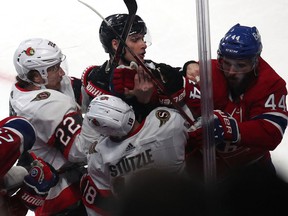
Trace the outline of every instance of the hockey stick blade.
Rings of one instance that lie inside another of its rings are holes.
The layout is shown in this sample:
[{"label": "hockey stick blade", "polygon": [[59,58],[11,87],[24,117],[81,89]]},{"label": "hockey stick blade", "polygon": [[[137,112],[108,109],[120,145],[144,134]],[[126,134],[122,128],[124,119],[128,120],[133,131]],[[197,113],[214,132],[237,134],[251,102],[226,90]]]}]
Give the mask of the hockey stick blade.
[{"label": "hockey stick blade", "polygon": [[137,8],[137,4],[135,0],[124,0],[124,4],[125,3],[128,10],[129,14],[136,14]]}]

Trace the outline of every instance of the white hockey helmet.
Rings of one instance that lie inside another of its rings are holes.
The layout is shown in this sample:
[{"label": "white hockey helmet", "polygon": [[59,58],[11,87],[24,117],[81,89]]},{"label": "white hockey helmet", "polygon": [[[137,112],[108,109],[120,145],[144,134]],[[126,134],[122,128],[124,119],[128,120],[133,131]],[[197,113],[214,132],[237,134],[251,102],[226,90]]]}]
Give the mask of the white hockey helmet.
[{"label": "white hockey helmet", "polygon": [[86,114],[89,121],[91,123],[96,127],[98,132],[106,136],[118,137],[122,137],[128,134],[131,130],[134,124],[135,120],[135,115],[133,109],[126,103],[122,99],[115,96],[109,95],[102,95],[94,98],[91,102],[88,108],[88,112]]},{"label": "white hockey helmet", "polygon": [[48,76],[47,69],[50,67],[60,63],[65,60],[65,55],[63,55],[59,47],[54,43],[46,39],[38,38],[33,38],[26,40],[22,41],[19,46],[15,51],[13,60],[15,68],[18,74],[19,78],[25,81],[32,82],[27,77],[28,72],[32,70],[37,70],[45,81],[45,86],[48,82],[47,77]]}]

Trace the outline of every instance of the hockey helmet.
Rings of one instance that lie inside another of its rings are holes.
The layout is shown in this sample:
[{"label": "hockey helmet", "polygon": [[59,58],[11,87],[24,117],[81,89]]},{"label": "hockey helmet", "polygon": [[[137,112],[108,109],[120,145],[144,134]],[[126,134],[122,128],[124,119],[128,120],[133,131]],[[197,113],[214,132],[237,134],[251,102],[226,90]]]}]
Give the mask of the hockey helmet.
[{"label": "hockey helmet", "polygon": [[29,39],[21,42],[19,46],[15,51],[13,60],[15,68],[18,74],[19,78],[25,81],[31,82],[27,76],[28,72],[32,70],[37,70],[45,81],[45,86],[48,82],[47,78],[48,74],[47,69],[50,67],[62,62],[65,58],[60,49],[56,44],[46,39],[38,38],[32,38],[34,39]]},{"label": "hockey helmet", "polygon": [[[111,43],[113,39],[117,39],[117,37],[111,28],[113,28],[117,33],[117,34],[121,36],[127,20],[128,18],[128,14],[114,14],[109,16],[105,19],[110,25],[109,27],[106,23],[106,22],[102,21],[99,31],[99,37],[103,47],[106,53],[111,53],[112,55],[113,51]],[[147,32],[147,28],[145,22],[137,15],[135,15],[134,21],[132,25],[131,29],[128,35],[139,34],[143,34],[144,36]]]},{"label": "hockey helmet", "polygon": [[252,27],[242,26],[238,23],[231,28],[220,41],[218,51],[218,58],[221,57],[225,57],[235,59],[243,59],[254,58],[260,55],[262,50],[261,36],[260,35],[256,27]]},{"label": "hockey helmet", "polygon": [[91,102],[88,108],[88,112],[86,114],[89,121],[97,130],[100,133],[106,136],[118,137],[122,137],[128,134],[132,128],[134,124],[135,120],[135,115],[133,109],[126,103],[122,99],[115,96],[109,95],[102,95],[94,98]]}]

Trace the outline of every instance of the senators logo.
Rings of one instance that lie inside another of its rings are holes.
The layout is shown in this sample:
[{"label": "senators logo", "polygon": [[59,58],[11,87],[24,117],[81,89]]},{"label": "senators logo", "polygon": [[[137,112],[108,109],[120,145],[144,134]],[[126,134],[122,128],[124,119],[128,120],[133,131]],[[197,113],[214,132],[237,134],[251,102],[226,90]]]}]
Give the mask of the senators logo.
[{"label": "senators logo", "polygon": [[30,47],[25,50],[25,54],[28,56],[33,56],[35,54],[35,50],[31,47]]},{"label": "senators logo", "polygon": [[45,92],[42,92],[36,95],[36,97],[31,101],[38,101],[46,99],[50,97],[51,93],[49,92],[43,91]]},{"label": "senators logo", "polygon": [[170,118],[171,117],[170,113],[166,110],[158,110],[155,114],[158,119],[160,120],[160,124],[159,127],[160,127],[166,123]]}]

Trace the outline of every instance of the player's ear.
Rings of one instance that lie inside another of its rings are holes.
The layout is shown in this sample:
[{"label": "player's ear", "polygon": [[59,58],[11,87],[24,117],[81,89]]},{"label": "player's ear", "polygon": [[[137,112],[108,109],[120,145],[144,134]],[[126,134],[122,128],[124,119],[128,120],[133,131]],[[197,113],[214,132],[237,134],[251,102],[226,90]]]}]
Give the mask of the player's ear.
[{"label": "player's ear", "polygon": [[111,44],[112,48],[114,51],[114,53],[117,49],[119,45],[119,41],[116,39],[112,39]]}]

